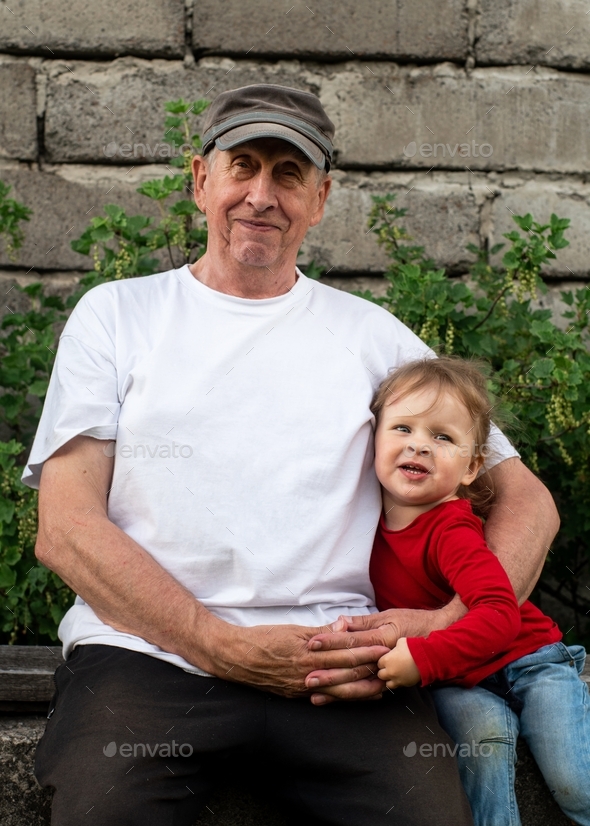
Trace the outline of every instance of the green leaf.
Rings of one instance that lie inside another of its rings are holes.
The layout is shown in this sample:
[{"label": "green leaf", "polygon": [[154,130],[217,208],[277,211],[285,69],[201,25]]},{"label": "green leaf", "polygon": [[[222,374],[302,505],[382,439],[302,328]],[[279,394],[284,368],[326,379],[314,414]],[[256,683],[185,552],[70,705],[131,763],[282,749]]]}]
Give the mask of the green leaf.
[{"label": "green leaf", "polygon": [[125,217],[125,213],[122,208],[115,204],[108,204],[103,207],[104,212],[115,222],[119,221]]},{"label": "green leaf", "polygon": [[11,587],[15,585],[16,579],[16,571],[5,563],[0,561],[0,588],[6,589]]},{"label": "green leaf", "polygon": [[105,242],[111,240],[114,236],[113,231],[109,229],[105,226],[96,226],[92,231],[92,237],[93,241],[98,242]]},{"label": "green leaf", "polygon": [[548,378],[552,375],[555,365],[553,358],[542,358],[534,361],[529,374],[536,379],[543,379]]},{"label": "green leaf", "polygon": [[181,216],[186,216],[195,214],[197,210],[196,204],[192,201],[186,200],[180,200],[171,206],[169,211],[172,215]]},{"label": "green leaf", "polygon": [[166,128],[177,128],[181,127],[183,123],[183,119],[178,117],[166,117],[164,124]]},{"label": "green leaf", "polygon": [[533,222],[533,218],[532,214],[528,213],[524,216],[513,215],[512,217],[515,223],[522,229],[527,232],[531,229]]},{"label": "green leaf", "polygon": [[0,522],[10,523],[14,515],[15,509],[15,503],[4,497],[0,495]]},{"label": "green leaf", "polygon": [[560,230],[564,230],[569,227],[571,222],[570,219],[560,219],[556,214],[552,213],[550,217],[550,224],[552,232]]},{"label": "green leaf", "polygon": [[180,100],[167,102],[164,107],[166,111],[175,114],[185,114],[192,105],[182,99],[178,99]]},{"label": "green leaf", "polygon": [[30,394],[35,396],[44,397],[46,394],[49,382],[47,379],[38,379],[29,385],[29,390]]},{"label": "green leaf", "polygon": [[516,254],[510,249],[503,257],[502,262],[505,267],[509,269],[514,269],[518,268],[520,261]]}]

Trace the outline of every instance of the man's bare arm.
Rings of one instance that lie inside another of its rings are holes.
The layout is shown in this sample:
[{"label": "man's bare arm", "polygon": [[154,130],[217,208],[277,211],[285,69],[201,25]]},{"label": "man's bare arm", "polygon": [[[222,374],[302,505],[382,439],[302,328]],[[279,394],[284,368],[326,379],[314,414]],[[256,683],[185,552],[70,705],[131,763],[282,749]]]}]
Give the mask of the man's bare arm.
[{"label": "man's bare arm", "polygon": [[[363,663],[374,661],[377,650],[360,648],[356,651],[310,652],[307,646],[308,639],[321,629],[289,626],[242,628],[223,622],[208,611],[146,551],[107,518],[107,493],[111,485],[113,462],[104,449],[107,442],[80,436],[67,443],[46,462],[42,471],[39,502],[39,528],[36,552],[38,559],[57,573],[91,606],[100,619],[118,630],[138,636],[216,676],[253,685],[288,696],[305,693],[304,676],[315,668],[339,667],[349,672],[350,679],[357,680],[370,673]],[[381,684],[362,683],[355,690],[360,697],[380,693]]]},{"label": "man's bare arm", "polygon": [[513,458],[496,465],[489,473],[493,483],[490,487],[495,491],[495,499],[484,529],[487,544],[495,552],[507,573],[520,605],[528,598],[538,579],[551,545],[559,528],[559,516],[551,494],[542,482],[518,459]]},{"label": "man's bare arm", "polygon": [[[520,603],[524,602],[532,590],[540,574],[550,545],[559,527],[559,518],[550,492],[526,467],[518,458],[506,460],[489,471],[495,498],[484,529],[487,543],[497,555],[506,571]],[[460,619],[467,611],[457,595],[447,606],[433,611],[393,609],[375,614],[351,618],[332,629],[332,633],[319,635],[309,643],[313,650],[334,650],[342,646],[366,646],[382,644],[392,648],[399,637],[424,636],[434,630],[441,630]],[[346,680],[346,673],[339,669],[308,674],[307,685],[313,690],[339,698],[345,698],[351,689]]]}]

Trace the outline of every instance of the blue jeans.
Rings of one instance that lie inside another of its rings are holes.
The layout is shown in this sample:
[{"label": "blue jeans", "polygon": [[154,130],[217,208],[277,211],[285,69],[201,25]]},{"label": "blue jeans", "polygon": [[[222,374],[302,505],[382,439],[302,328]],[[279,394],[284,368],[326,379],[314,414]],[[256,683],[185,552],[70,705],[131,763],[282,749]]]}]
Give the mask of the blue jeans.
[{"label": "blue jeans", "polygon": [[441,724],[458,745],[457,753],[462,781],[471,805],[475,826],[520,826],[521,822],[514,790],[517,737],[521,736],[526,741],[553,796],[565,814],[581,826],[590,826],[590,696],[587,685],[579,677],[584,668],[585,652],[581,646],[568,646],[555,642],[505,666],[505,673],[516,699],[522,703],[520,714],[515,713],[504,699],[481,687],[465,688],[450,686],[431,690]]}]

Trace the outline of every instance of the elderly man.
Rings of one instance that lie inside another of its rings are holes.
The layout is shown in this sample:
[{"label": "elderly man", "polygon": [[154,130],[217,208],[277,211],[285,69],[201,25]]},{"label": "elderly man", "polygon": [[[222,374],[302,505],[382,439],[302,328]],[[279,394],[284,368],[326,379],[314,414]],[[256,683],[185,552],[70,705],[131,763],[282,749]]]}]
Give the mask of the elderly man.
[{"label": "elderly man", "polygon": [[[41,784],[55,788],[52,824],[192,824],[218,772],[247,762],[267,791],[287,801],[294,822],[312,824],[458,826],[472,822],[452,758],[433,747],[450,743],[435,718],[428,695],[418,688],[387,692],[374,675],[375,660],[402,634],[426,634],[463,616],[458,598],[440,611],[375,613],[367,566],[381,502],[373,467],[371,400],[375,387],[393,365],[424,352],[426,347],[395,318],[377,306],[307,279],[296,267],[296,255],[308,228],[320,222],[330,188],[333,126],[315,95],[263,84],[221,93],[207,112],[203,156],[194,159],[195,199],[209,221],[207,253],[191,267],[97,287],[81,300],[64,329],[44,412],[24,480],[40,487],[39,559],[59,574],[79,595],[59,628],[67,660],[56,672],[56,693],[35,766]],[[499,435],[496,463],[487,470],[499,493],[485,532],[521,597],[527,596],[557,524],[554,509],[544,487],[525,469],[506,440]],[[379,702],[333,702],[381,698]]]}]

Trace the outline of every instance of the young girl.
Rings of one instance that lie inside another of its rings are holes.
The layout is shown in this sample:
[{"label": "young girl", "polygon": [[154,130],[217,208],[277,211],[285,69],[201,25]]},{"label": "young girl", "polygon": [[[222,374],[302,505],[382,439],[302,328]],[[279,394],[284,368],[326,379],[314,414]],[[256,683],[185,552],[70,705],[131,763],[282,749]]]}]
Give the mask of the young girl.
[{"label": "young girl", "polygon": [[460,621],[425,638],[401,638],[394,649],[379,660],[379,676],[390,689],[417,684],[430,686],[441,723],[456,742],[461,775],[473,812],[475,826],[521,826],[514,788],[517,736],[525,738],[554,797],[566,815],[582,826],[590,826],[590,695],[581,678],[586,653],[581,646],[566,647],[555,623],[527,600],[520,608],[501,564],[485,543],[481,521],[473,513],[467,496],[486,455],[492,405],[483,375],[471,363],[446,357],[408,363],[382,382],[372,407],[377,419],[375,468],[383,491],[383,512],[373,548],[371,571],[378,609],[398,608],[437,609],[458,593],[469,612]]}]

